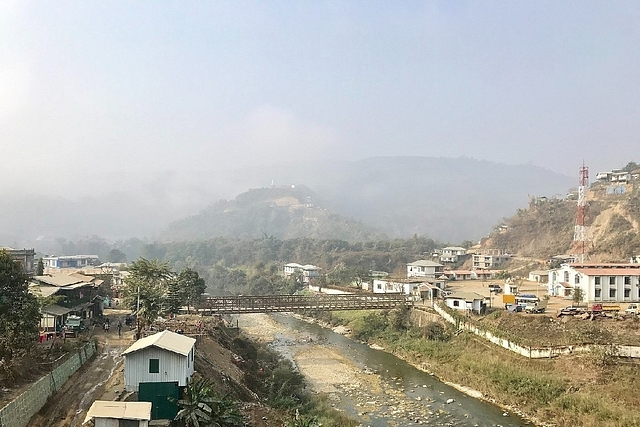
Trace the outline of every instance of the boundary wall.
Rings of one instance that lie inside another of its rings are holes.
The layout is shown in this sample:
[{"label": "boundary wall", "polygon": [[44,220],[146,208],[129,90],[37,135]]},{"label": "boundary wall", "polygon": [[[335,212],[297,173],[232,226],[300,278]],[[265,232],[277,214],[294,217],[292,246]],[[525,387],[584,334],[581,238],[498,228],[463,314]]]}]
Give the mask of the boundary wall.
[{"label": "boundary wall", "polygon": [[483,330],[460,319],[457,319],[435,303],[433,307],[440,316],[450,323],[454,324],[460,330],[470,332],[494,344],[521,355],[532,359],[549,358],[576,353],[589,352],[597,349],[601,349],[612,356],[635,358],[640,358],[640,347],[636,346],[618,345],[594,345],[596,344],[586,345],[552,346],[548,347],[532,347],[519,345],[508,340],[494,335],[490,331]]},{"label": "boundary wall", "polygon": [[32,416],[36,414],[47,402],[49,398],[56,392],[61,389],[64,384],[69,378],[73,374],[88,360],[95,354],[96,347],[94,342],[89,342],[66,361],[51,372],[38,380],[25,391],[5,406],[0,409],[0,427],[26,427]]}]

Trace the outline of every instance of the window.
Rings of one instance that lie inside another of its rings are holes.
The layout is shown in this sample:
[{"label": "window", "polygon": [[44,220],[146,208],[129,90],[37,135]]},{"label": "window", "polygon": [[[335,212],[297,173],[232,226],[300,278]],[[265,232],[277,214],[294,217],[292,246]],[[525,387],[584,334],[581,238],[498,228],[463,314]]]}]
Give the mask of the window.
[{"label": "window", "polygon": [[601,285],[601,278],[600,276],[596,276],[595,279],[595,285],[597,286]]},{"label": "window", "polygon": [[630,298],[630,289],[624,289],[624,298]]},{"label": "window", "polygon": [[149,362],[149,373],[159,373],[159,359],[150,359]]},{"label": "window", "polygon": [[578,274],[576,274],[574,278],[574,283],[576,284],[580,284],[580,275]]},{"label": "window", "polygon": [[611,298],[615,298],[616,296],[616,289],[610,289],[609,292],[609,297]]},{"label": "window", "polygon": [[570,272],[566,271],[564,273],[564,282],[569,282],[569,273]]},{"label": "window", "polygon": [[122,419],[118,420],[118,427],[138,427],[139,425],[139,421],[137,420],[129,420]]},{"label": "window", "polygon": [[628,285],[628,287],[631,283],[631,277],[629,276],[625,276],[624,279],[624,285]]},{"label": "window", "polygon": [[460,305],[458,300],[454,300],[453,302],[453,306],[455,307],[459,307]]},{"label": "window", "polygon": [[601,299],[601,291],[602,293],[601,289],[595,289],[595,298],[599,299],[600,297]]},{"label": "window", "polygon": [[609,279],[609,284],[611,285],[615,285],[616,283],[616,277],[614,276],[610,276]]}]

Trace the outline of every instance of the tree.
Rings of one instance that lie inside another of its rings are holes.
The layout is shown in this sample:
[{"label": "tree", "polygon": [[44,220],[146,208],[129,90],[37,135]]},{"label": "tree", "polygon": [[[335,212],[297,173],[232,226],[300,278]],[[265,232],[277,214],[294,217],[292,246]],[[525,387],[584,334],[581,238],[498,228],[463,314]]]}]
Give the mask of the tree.
[{"label": "tree", "polygon": [[574,305],[579,305],[583,302],[584,296],[585,295],[584,290],[580,287],[574,287],[572,298],[572,301]]},{"label": "tree", "polygon": [[123,252],[117,249],[111,249],[107,257],[107,261],[109,262],[116,263],[122,263],[126,262],[126,254]]},{"label": "tree", "polygon": [[43,259],[39,257],[36,270],[36,274],[37,276],[41,276],[44,275],[44,266]]},{"label": "tree", "polygon": [[28,278],[23,271],[21,264],[17,262],[4,250],[0,250],[0,366],[19,355],[23,355],[29,352],[36,340],[38,333],[38,326],[40,318],[39,306],[36,297],[28,292]]},{"label": "tree", "polygon": [[185,268],[178,274],[177,282],[182,291],[183,303],[187,303],[188,311],[191,306],[195,306],[199,304],[202,298],[202,294],[206,291],[206,284],[204,279],[199,276],[199,273],[189,268]]},{"label": "tree", "polygon": [[628,163],[622,170],[626,172],[632,172],[640,168],[640,165],[635,162],[632,161]]},{"label": "tree", "polygon": [[200,379],[191,382],[186,388],[182,400],[171,399],[181,408],[174,419],[180,422],[187,427],[203,427],[207,426],[220,427],[228,427],[241,426],[243,422],[243,418],[238,410],[236,402],[232,401],[228,394],[220,398],[214,395],[210,383],[205,379]]},{"label": "tree", "polygon": [[162,311],[165,300],[168,290],[168,283],[174,277],[174,273],[169,269],[166,263],[159,263],[158,260],[148,260],[142,258],[131,264],[129,270],[130,274],[127,278],[124,290],[124,303],[134,311],[137,311],[138,323],[138,333],[145,326],[150,326]]}]

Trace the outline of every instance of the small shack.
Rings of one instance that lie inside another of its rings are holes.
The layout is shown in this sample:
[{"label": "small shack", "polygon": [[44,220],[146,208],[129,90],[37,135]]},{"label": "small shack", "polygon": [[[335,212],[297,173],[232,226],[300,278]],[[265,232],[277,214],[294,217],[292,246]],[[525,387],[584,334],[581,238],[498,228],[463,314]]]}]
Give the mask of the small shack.
[{"label": "small shack", "polygon": [[486,309],[486,302],[485,304],[486,297],[476,293],[470,292],[459,292],[457,293],[453,293],[444,297],[446,305],[451,308],[457,310],[461,310],[467,312],[471,312],[479,314],[484,312]]},{"label": "small shack", "polygon": [[176,383],[178,387],[185,387],[194,373],[195,339],[166,330],[137,341],[123,352],[125,359],[125,387],[127,391],[139,391],[140,383]]},{"label": "small shack", "polygon": [[93,421],[94,427],[148,427],[151,416],[151,403],[147,402],[99,401],[94,401],[85,418],[83,424],[87,424]]}]

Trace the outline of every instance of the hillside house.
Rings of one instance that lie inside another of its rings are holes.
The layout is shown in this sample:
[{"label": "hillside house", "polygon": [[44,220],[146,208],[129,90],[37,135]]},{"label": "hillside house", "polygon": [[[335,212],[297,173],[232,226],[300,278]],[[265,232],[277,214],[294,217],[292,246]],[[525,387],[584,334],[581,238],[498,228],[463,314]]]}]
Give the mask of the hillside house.
[{"label": "hillside house", "polygon": [[449,308],[466,312],[480,314],[486,310],[486,297],[476,293],[470,292],[457,292],[444,297],[445,303]]},{"label": "hillside house", "polygon": [[296,263],[289,263],[284,266],[284,275],[286,278],[300,274],[302,277],[303,283],[309,283],[310,280],[319,277],[320,275],[321,268],[310,264],[303,265]]},{"label": "hillside house", "polygon": [[511,259],[510,255],[506,254],[492,254],[482,253],[472,255],[472,265],[473,269],[479,269],[481,270],[486,269],[497,268],[503,265],[507,261]]},{"label": "hillside house", "polygon": [[458,247],[446,247],[442,249],[442,253],[439,258],[440,262],[447,263],[456,263],[461,260],[467,256],[466,252],[466,248]]},{"label": "hillside house", "polygon": [[444,266],[436,262],[428,260],[420,260],[407,264],[407,277],[425,277],[438,278],[443,275],[444,271]]},{"label": "hillside house", "polygon": [[447,276],[448,280],[469,280],[476,279],[477,275],[473,271],[469,270],[446,270],[444,273],[445,276]]},{"label": "hillside house", "polygon": [[16,261],[22,266],[24,273],[31,275],[36,272],[35,253],[35,249],[15,249],[7,247],[0,247],[0,250],[4,250]]},{"label": "hillside house", "polygon": [[195,339],[166,330],[137,341],[122,353],[125,358],[125,387],[127,391],[139,391],[140,384],[147,383],[172,383],[185,388],[194,372]]},{"label": "hillside house", "polygon": [[152,403],[148,402],[103,401],[94,401],[87,413],[83,425],[93,421],[95,427],[148,427],[151,416]]},{"label": "hillside house", "polygon": [[548,289],[550,295],[566,296],[568,287],[583,289],[584,294],[583,302],[593,303],[598,302],[605,302],[618,303],[636,301],[640,301],[640,264],[590,263],[582,263],[580,264],[565,264],[558,268],[550,271]]},{"label": "hillside house", "polygon": [[547,270],[534,270],[529,273],[528,280],[531,281],[539,283],[548,283],[549,275],[549,271]]}]

